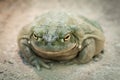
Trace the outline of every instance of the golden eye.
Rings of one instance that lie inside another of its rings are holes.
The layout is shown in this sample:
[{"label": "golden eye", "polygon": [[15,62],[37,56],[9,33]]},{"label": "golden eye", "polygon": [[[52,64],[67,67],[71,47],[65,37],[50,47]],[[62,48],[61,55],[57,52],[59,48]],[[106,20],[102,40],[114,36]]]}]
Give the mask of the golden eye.
[{"label": "golden eye", "polygon": [[70,34],[68,34],[64,37],[64,41],[66,41],[70,39]]},{"label": "golden eye", "polygon": [[39,38],[34,34],[33,33],[33,38],[37,40]]}]

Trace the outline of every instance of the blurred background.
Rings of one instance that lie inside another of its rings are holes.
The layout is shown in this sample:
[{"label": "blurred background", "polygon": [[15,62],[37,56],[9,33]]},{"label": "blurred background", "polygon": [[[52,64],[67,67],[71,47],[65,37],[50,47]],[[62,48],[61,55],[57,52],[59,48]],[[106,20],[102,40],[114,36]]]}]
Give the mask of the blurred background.
[{"label": "blurred background", "polygon": [[[120,80],[120,30],[120,0],[0,0],[0,80],[81,80]],[[54,11],[52,10],[56,10],[58,11],[62,10],[67,11],[85,16],[89,18],[97,21],[102,27],[103,28],[106,39],[105,48],[105,52],[102,56],[102,60],[95,62],[91,61],[90,63],[82,65],[72,65],[68,66],[60,65],[56,65],[50,70],[43,69],[41,72],[36,71],[34,68],[24,64],[18,54],[17,39],[16,41],[18,33],[22,27],[31,22],[35,19],[34,18],[44,13],[50,11]]]}]

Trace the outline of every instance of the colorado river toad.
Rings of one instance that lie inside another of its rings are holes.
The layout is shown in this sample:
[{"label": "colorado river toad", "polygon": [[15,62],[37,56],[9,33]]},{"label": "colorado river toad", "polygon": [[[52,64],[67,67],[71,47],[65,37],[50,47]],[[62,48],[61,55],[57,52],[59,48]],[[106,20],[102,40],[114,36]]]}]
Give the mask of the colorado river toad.
[{"label": "colorado river toad", "polygon": [[18,42],[21,53],[21,54],[27,61],[38,69],[42,68],[40,67],[50,68],[47,63],[50,61],[67,61],[76,60],[77,63],[86,63],[90,61],[93,57],[97,55],[103,50],[104,46],[105,39],[103,33],[102,29],[101,29],[100,25],[95,22],[88,19],[82,16],[72,14],[64,12],[48,12],[35,19],[35,21],[24,27],[23,28],[19,34],[18,38]]}]

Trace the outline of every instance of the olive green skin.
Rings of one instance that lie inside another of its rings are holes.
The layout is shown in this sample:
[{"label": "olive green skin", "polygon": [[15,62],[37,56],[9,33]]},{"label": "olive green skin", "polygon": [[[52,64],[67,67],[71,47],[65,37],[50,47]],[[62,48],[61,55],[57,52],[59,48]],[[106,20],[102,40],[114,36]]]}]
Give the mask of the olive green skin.
[{"label": "olive green skin", "polygon": [[[99,54],[103,50],[104,46],[105,38],[103,34],[103,32],[99,24],[86,18],[82,16],[72,14],[65,12],[49,12],[42,15],[36,19],[30,24],[24,27],[23,28],[20,32],[18,36],[18,43],[21,53],[21,54],[26,60],[27,61],[38,69],[40,69],[40,67],[50,68],[47,64],[47,62],[52,61],[69,61],[73,60],[78,63],[86,63],[90,61],[93,57]],[[70,36],[70,38],[69,39],[65,41],[65,37],[68,33]]]}]

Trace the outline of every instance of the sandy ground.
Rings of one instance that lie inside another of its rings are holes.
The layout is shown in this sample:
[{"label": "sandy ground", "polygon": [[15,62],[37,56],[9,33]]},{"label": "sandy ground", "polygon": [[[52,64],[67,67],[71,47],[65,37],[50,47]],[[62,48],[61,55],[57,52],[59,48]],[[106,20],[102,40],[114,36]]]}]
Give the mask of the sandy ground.
[{"label": "sandy ground", "polygon": [[[120,80],[120,30],[120,4],[120,0],[0,0],[0,80]],[[72,12],[83,15],[91,19],[93,19],[99,22],[103,28],[106,39],[105,47],[105,51],[101,59],[95,62],[96,61],[91,61],[90,63],[82,65],[75,65],[77,64],[71,65],[67,65],[59,64],[53,65],[52,69],[50,70],[43,69],[40,72],[28,65],[24,64],[18,53],[17,41],[16,40],[18,33],[23,26],[31,22],[37,16],[45,12],[52,10],[60,10],[63,9]]]}]

